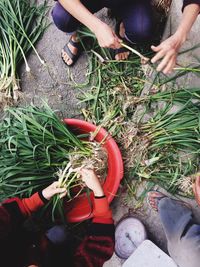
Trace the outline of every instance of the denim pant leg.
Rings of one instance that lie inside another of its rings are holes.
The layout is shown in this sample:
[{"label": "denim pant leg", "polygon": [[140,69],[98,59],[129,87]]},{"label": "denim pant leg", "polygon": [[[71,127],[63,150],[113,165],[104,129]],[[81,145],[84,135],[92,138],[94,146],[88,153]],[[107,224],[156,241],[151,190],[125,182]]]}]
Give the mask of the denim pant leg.
[{"label": "denim pant leg", "polygon": [[[56,3],[52,11],[52,17],[55,24],[58,29],[66,33],[71,34],[75,32],[79,27],[81,24],[78,20],[73,17],[67,10],[65,10],[59,2],[56,2]],[[102,2],[100,1],[86,0],[82,0],[83,5],[91,12],[94,13],[98,11],[104,7]]]},{"label": "denim pant leg", "polygon": [[167,238],[168,244],[168,250],[170,255],[174,260],[179,267],[200,267],[200,225],[196,225],[194,224],[190,226],[187,231],[188,224],[192,222],[192,211],[188,208],[182,205],[178,202],[169,198],[164,198],[159,201],[159,215]]}]

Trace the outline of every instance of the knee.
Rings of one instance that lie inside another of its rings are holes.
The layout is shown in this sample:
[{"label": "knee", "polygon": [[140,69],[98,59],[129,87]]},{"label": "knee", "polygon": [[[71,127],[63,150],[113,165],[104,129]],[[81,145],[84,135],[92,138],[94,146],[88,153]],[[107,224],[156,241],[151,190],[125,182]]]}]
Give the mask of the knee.
[{"label": "knee", "polygon": [[147,43],[151,41],[152,37],[152,29],[148,27],[134,27],[130,30],[126,30],[125,32],[127,40],[133,43]]},{"label": "knee", "polygon": [[124,24],[126,37],[132,42],[134,43],[138,43],[151,41],[153,33],[153,17],[151,8],[150,4],[148,7],[146,4],[142,3],[138,3],[138,4],[134,6],[134,8],[130,10],[128,16],[123,20]]},{"label": "knee", "polygon": [[70,24],[70,20],[71,16],[61,5],[59,2],[57,2],[52,11],[52,17],[55,24],[58,29],[64,32],[69,33],[74,31],[74,30]]},{"label": "knee", "polygon": [[51,241],[54,244],[60,244],[64,243],[68,238],[69,240],[70,235],[71,234],[67,231],[65,226],[63,225],[56,225],[54,226],[47,231],[46,236],[50,242]]}]

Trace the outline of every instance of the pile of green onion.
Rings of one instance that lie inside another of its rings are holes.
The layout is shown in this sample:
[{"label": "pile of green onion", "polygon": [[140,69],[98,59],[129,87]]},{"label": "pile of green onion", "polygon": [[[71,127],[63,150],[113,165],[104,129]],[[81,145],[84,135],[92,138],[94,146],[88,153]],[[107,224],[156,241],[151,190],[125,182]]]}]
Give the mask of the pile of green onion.
[{"label": "pile of green onion", "polygon": [[32,48],[36,54],[41,62],[41,63],[45,63],[41,59],[36,50],[34,45],[38,40],[43,33],[47,26],[45,17],[47,10],[46,1],[41,5],[37,5],[35,0],[30,1],[26,0],[1,0],[0,3],[0,105],[3,106],[17,100],[19,96],[19,79],[18,75],[19,69],[19,64],[24,61],[26,66],[26,71],[30,71],[30,68],[27,62],[26,55]]},{"label": "pile of green onion", "polygon": [[[0,124],[0,200],[14,196],[24,197],[29,196],[36,191],[42,189],[54,181],[59,180],[61,186],[66,188],[68,199],[72,199],[71,189],[76,186],[80,186],[81,181],[75,169],[86,165],[86,160],[96,156],[94,146],[88,141],[82,140],[83,136],[77,136],[72,133],[50,108],[46,103],[40,108],[33,106],[22,108],[9,108],[4,118]],[[75,168],[72,159],[78,157]]]},{"label": "pile of green onion", "polygon": [[[188,101],[178,107],[177,106],[175,112],[173,109],[173,104],[168,104],[162,109],[156,112],[156,113],[152,119],[145,123],[140,123],[138,126],[137,136],[133,139],[133,143],[137,139],[146,141],[142,151],[139,159],[135,153],[135,166],[132,171],[132,175],[141,179],[145,179],[156,183],[175,194],[178,188],[180,194],[187,195],[187,192],[181,192],[180,188],[181,184],[180,181],[184,182],[188,177],[198,171],[199,165],[200,137],[200,106],[199,102],[194,103],[188,100]],[[142,150],[141,146],[142,142],[138,143],[136,150]]]}]

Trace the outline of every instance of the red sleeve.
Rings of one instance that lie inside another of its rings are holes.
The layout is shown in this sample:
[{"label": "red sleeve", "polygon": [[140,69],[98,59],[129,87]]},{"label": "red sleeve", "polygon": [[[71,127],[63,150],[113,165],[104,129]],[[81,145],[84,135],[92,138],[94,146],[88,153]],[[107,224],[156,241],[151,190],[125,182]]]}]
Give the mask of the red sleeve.
[{"label": "red sleeve", "polygon": [[94,198],[94,202],[93,204],[94,208],[93,212],[94,216],[92,222],[92,223],[88,229],[88,232],[86,237],[82,242],[77,249],[75,253],[73,262],[75,267],[80,267],[84,266],[91,267],[102,267],[105,261],[109,260],[111,258],[114,251],[114,225],[112,217],[112,213],[109,206],[106,196],[102,198]]},{"label": "red sleeve", "polygon": [[109,205],[106,197],[102,197],[104,198],[94,198],[94,202],[93,204],[94,208],[93,212],[94,216],[93,219],[93,223],[113,224],[112,213],[111,208],[110,210]]},{"label": "red sleeve", "polygon": [[44,202],[40,196],[39,193],[36,193],[31,196],[32,197],[22,199],[16,198],[12,198],[7,200],[2,203],[5,207],[7,207],[13,203],[15,202],[17,205],[22,215],[26,217],[27,216],[28,216],[33,212],[37,211],[38,209],[44,205]]},{"label": "red sleeve", "polygon": [[1,207],[0,208],[0,233],[1,237],[6,236],[14,230],[18,228],[18,226],[22,225],[26,217],[30,215],[30,214],[38,209],[42,206],[44,205],[44,201],[42,200],[43,198],[39,196],[39,193],[36,193],[29,198],[22,199],[22,200],[18,198],[12,198],[7,200],[3,202]]}]

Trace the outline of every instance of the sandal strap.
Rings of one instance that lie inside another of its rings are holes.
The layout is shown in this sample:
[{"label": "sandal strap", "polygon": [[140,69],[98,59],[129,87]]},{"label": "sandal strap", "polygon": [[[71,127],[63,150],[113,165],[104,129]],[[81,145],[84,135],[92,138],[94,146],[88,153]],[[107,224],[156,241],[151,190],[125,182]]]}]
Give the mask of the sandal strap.
[{"label": "sandal strap", "polygon": [[81,46],[80,43],[81,42],[75,42],[71,39],[73,38],[70,38],[68,43],[72,44],[71,45],[79,50]]},{"label": "sandal strap", "polygon": [[71,60],[75,59],[73,58],[77,56],[78,55],[73,54],[69,48],[67,43],[63,48],[63,50],[67,53]]},{"label": "sandal strap", "polygon": [[122,47],[118,49],[114,49],[115,53],[115,55],[119,54],[120,53],[128,52],[128,49],[124,47]]},{"label": "sandal strap", "polygon": [[[68,65],[65,61],[63,57],[62,58],[64,63],[68,66],[73,66],[76,62],[80,55],[82,51],[81,47],[82,48],[83,47],[79,44],[81,43],[74,42],[71,37],[68,42],[63,48],[64,52],[67,54],[72,61],[72,64]],[[69,45],[69,42],[73,47],[77,48],[77,54],[73,54],[68,45]]]}]

